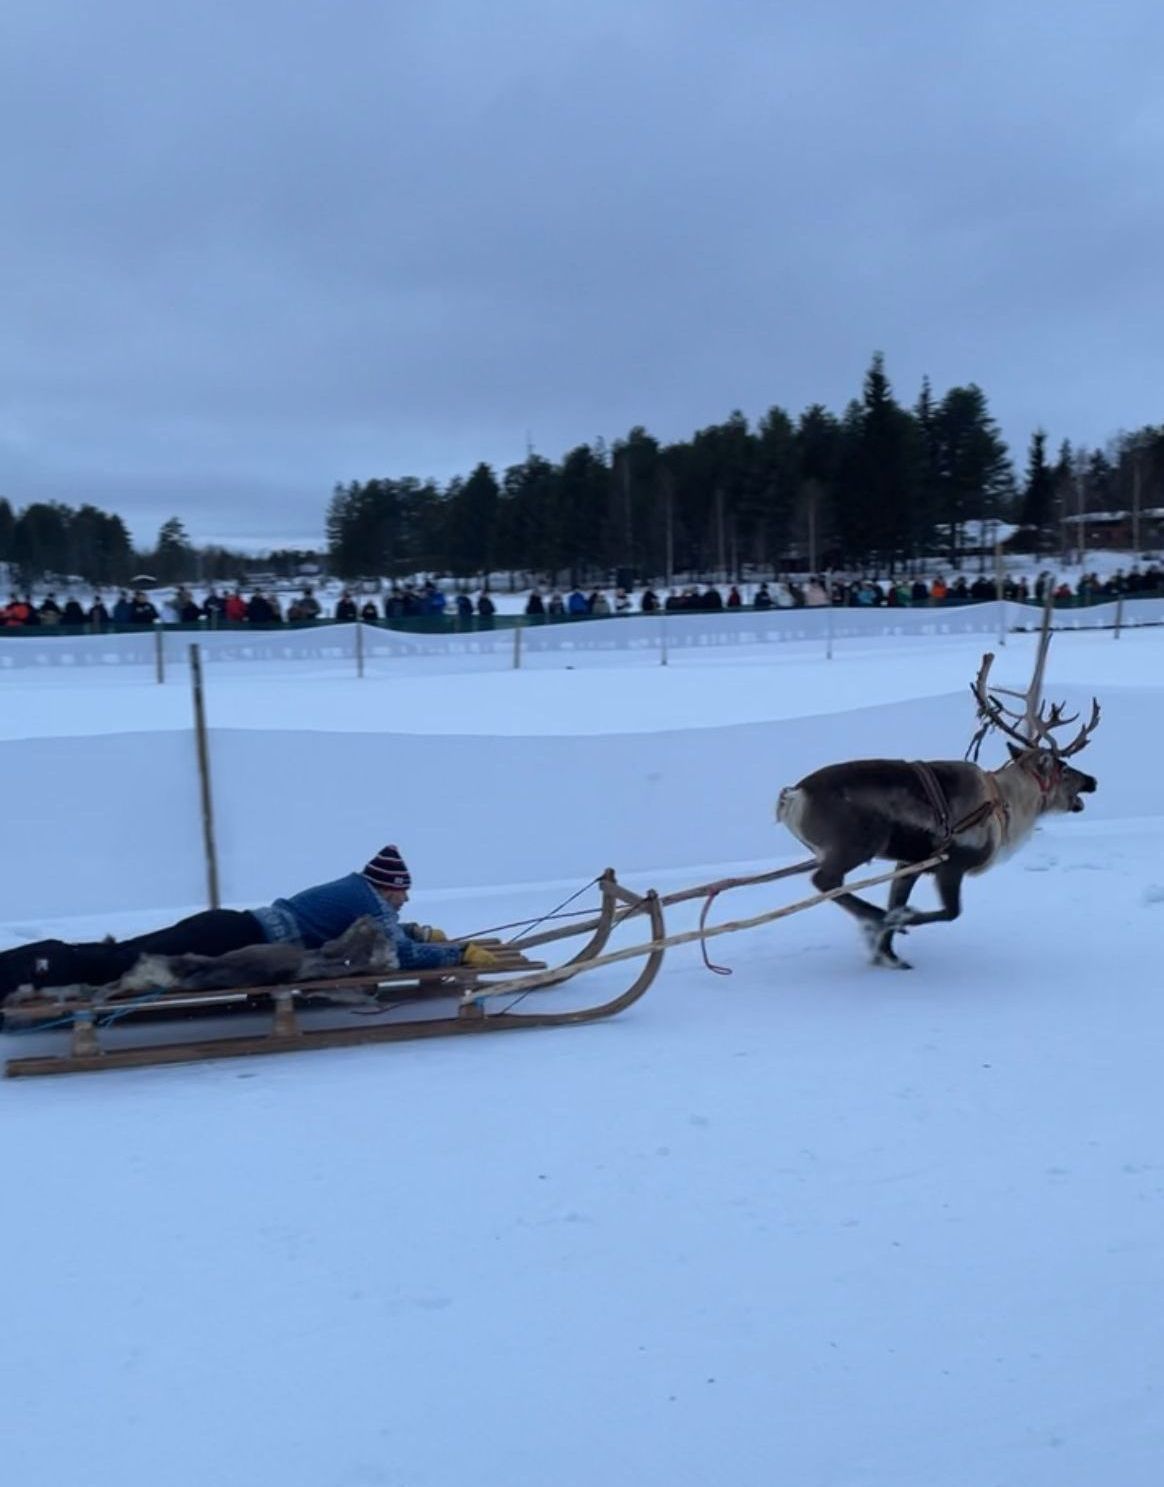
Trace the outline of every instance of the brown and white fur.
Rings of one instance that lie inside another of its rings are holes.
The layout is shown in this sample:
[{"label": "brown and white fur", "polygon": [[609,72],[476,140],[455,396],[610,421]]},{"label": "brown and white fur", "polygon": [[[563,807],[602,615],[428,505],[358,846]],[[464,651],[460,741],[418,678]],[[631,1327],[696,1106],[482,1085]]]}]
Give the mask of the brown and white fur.
[{"label": "brown and white fur", "polygon": [[338,937],[311,951],[289,942],[250,945],[213,957],[195,954],[168,956],[144,955],[121,981],[118,990],[165,988],[204,991],[305,981],[336,979],[396,970],[400,964],[395,948],[373,916],[360,917]]},{"label": "brown and white fur", "polygon": [[[849,871],[874,859],[886,859],[902,867],[944,852],[945,860],[932,869],[942,908],[921,913],[906,906],[919,873],[892,880],[885,911],[855,894],[842,893],[834,901],[858,920],[878,965],[909,968],[892,950],[893,935],[918,925],[955,920],[961,912],[961,886],[964,875],[981,873],[1010,854],[1031,835],[1040,817],[1047,812],[1078,812],[1084,808],[1081,795],[1097,790],[1096,778],[1067,764],[1055,751],[1009,744],[1011,761],[994,771],[966,761],[931,761],[926,765],[945,802],[944,821],[921,769],[906,760],[868,759],[826,766],[780,792],[775,815],[818,859],[811,881],[822,892],[840,887]],[[958,823],[976,821],[961,831]]]}]

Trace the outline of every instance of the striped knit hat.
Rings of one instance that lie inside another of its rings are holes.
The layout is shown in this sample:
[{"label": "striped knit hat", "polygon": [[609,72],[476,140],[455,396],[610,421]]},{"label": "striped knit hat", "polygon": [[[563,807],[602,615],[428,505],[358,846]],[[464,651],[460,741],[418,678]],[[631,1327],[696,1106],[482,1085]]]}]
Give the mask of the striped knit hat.
[{"label": "striped knit hat", "polygon": [[388,844],[370,860],[362,870],[362,875],[377,888],[391,890],[408,890],[411,886],[411,876],[396,846]]}]

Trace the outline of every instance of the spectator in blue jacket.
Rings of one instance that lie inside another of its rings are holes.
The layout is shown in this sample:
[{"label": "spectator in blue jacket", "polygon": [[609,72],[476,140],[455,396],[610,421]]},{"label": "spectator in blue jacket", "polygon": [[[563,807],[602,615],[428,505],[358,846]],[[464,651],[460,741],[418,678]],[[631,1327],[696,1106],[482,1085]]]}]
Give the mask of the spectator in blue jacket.
[{"label": "spectator in blue jacket", "polygon": [[402,970],[418,970],[465,965],[484,970],[496,965],[496,957],[482,945],[449,943],[444,932],[431,926],[400,922],[400,912],[409,896],[412,878],[397,848],[390,844],[377,853],[362,869],[253,910],[212,909],[194,915],[164,929],[126,940],[73,944],[57,940],[41,941],[0,953],[0,1002],[19,986],[106,985],[127,972],[142,955],[219,955],[251,945],[280,942],[316,949],[339,936],[365,915],[373,918],[394,947]]}]

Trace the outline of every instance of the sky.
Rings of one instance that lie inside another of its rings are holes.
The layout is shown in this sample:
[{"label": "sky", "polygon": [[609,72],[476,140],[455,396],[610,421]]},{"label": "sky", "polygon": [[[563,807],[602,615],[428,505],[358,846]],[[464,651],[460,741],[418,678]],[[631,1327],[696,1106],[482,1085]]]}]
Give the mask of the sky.
[{"label": "sky", "polygon": [[[730,976],[709,974],[694,943],[672,947],[646,996],[615,1018],[584,1026],[0,1082],[7,1222],[0,1226],[5,1479],[17,1487],[495,1487],[1097,1487],[1159,1487],[1164,1441],[1161,1002],[1164,627],[1056,634],[1048,660],[1048,696],[1074,705],[1098,691],[1105,715],[1082,759],[1100,779],[1082,814],[1049,817],[1015,856],[967,882],[959,920],[914,929],[899,945],[912,971],[875,970],[849,917],[828,904],[712,940],[707,952]],[[793,863],[806,854],[771,816],[778,786],[853,750],[957,758],[971,732],[969,681],[989,636],[889,635],[885,612],[826,662],[820,646],[722,644],[672,652],[667,667],[625,649],[566,649],[627,634],[630,621],[581,621],[549,669],[513,669],[477,648],[454,680],[421,655],[360,680],[303,658],[208,664],[209,753],[224,899],[245,908],[359,866],[387,840],[397,842],[414,876],[408,915],[460,936],[594,905],[584,886],[609,864],[632,889],[672,892]],[[102,660],[5,672],[0,777],[20,781],[0,819],[0,945],[146,931],[206,904],[200,814],[186,679],[154,683],[150,660],[117,664],[103,638],[55,637],[53,648]],[[597,1004],[630,986],[638,958],[587,970],[560,991],[530,993],[515,1010]],[[810,891],[797,879],[724,890],[709,907],[710,927],[769,913]],[[257,1018],[110,1028],[105,1045],[263,1032]],[[0,1061],[67,1049],[62,1029],[0,1036]],[[1012,633],[996,664],[1007,684],[1027,681],[1036,638]],[[702,900],[667,908],[670,934],[698,927]],[[737,639],[748,616],[691,617]],[[642,945],[642,921],[628,921],[607,948]],[[544,948],[555,966],[579,947],[570,939]],[[359,1027],[363,1008],[330,1017]]]},{"label": "sky", "polygon": [[10,0],[0,41],[0,149],[6,202],[0,232],[0,493],[17,507],[48,498],[120,511],[141,543],[178,514],[195,541],[319,542],[333,484],[379,476],[453,477],[485,459],[501,471],[533,447],[548,457],[641,424],[666,441],[740,411],[755,419],[771,406],[844,408],[879,349],[900,400],[911,404],[927,374],[936,390],[977,381],[1020,466],[1033,429],[1090,446],[1162,417],[1159,158],[1164,154],[1164,98],[1158,86],[1164,12],[1150,0],[1120,0],[1108,7],[1023,0],[944,8],[911,0],[873,9],[849,0],[643,0],[492,0],[171,3]]}]

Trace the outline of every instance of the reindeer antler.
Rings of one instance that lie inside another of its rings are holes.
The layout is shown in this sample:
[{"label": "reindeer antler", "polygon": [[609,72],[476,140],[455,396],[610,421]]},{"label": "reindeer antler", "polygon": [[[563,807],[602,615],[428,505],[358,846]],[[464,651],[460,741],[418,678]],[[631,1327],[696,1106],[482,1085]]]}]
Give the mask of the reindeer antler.
[{"label": "reindeer antler", "polygon": [[1040,721],[1040,737],[1044,737],[1059,760],[1064,759],[1078,752],[1088,744],[1091,735],[1099,724],[1101,712],[1097,699],[1093,697],[1090,718],[1068,744],[1060,746],[1051,735],[1049,729],[1066,726],[1078,720],[1079,714],[1075,714],[1068,717],[1062,717],[1062,705],[1052,706],[1045,721]]},{"label": "reindeer antler", "polygon": [[[1029,694],[1022,694],[1003,688],[996,688],[993,693],[988,690],[988,678],[995,656],[993,652],[983,654],[980,670],[970,688],[977,703],[977,715],[981,724],[973,738],[967,753],[976,759],[984,737],[992,728],[997,729],[1027,749],[1038,746],[1031,737]],[[998,694],[1022,697],[1029,704],[1022,714],[1007,708]],[[1028,726],[1025,732],[1020,728],[1025,722]]]},{"label": "reindeer antler", "polygon": [[[1084,748],[1101,719],[1098,701],[1093,697],[1090,719],[1069,744],[1060,745],[1053,732],[1078,720],[1079,714],[1064,716],[1065,703],[1047,705],[1039,697],[1050,631],[1045,628],[1041,640],[1031,684],[1024,692],[1001,687],[988,690],[988,680],[995,653],[985,653],[977,677],[971,685],[981,725],[971,741],[966,756],[976,758],[982,741],[990,728],[996,728],[1027,750],[1037,750],[1044,743],[1056,759],[1062,760]],[[1019,698],[1024,704],[1022,712],[1008,707],[999,699],[1003,696]]]}]

